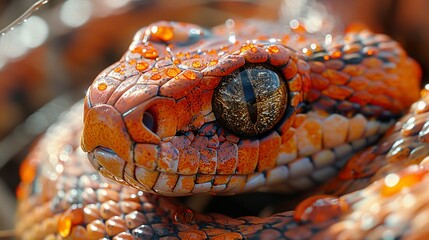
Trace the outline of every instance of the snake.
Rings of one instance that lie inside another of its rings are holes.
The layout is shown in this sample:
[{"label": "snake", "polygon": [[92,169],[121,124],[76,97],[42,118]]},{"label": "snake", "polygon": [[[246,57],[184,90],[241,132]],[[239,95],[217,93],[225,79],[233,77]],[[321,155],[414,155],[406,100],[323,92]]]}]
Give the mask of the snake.
[{"label": "snake", "polygon": [[[310,33],[301,27],[288,29],[279,24],[256,21],[238,22],[207,29],[191,23],[159,21],[139,30],[121,59],[101,72],[89,87],[85,97],[61,116],[32,147],[20,168],[21,182],[17,190],[18,202],[16,232],[19,239],[423,239],[428,236],[429,195],[426,187],[429,182],[429,99],[428,88],[420,90],[421,71],[419,65],[407,55],[398,43],[387,36],[364,30],[333,35],[332,39],[320,34]],[[289,211],[281,211],[268,216],[247,216],[231,217],[224,214],[199,212],[184,204],[180,196],[209,195],[231,195],[255,191],[284,193],[284,205],[295,195],[306,192],[307,196]]]}]

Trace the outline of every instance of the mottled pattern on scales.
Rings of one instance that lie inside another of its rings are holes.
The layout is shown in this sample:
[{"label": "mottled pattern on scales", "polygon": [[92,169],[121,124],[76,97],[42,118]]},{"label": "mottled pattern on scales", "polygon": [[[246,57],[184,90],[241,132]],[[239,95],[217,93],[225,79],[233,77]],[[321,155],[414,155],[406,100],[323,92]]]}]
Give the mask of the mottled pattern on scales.
[{"label": "mottled pattern on scales", "polygon": [[[100,73],[91,86],[83,103],[83,120],[80,111],[82,102],[61,119],[34,148],[21,168],[22,182],[18,192],[20,198],[18,233],[23,238],[130,239],[174,238],[191,239],[208,239],[274,238],[297,239],[316,237],[335,238],[342,234],[351,234],[352,224],[360,224],[367,211],[376,212],[376,207],[362,208],[364,204],[381,204],[389,198],[403,198],[403,188],[410,189],[425,180],[426,168],[416,166],[395,174],[404,165],[417,164],[427,156],[423,146],[429,129],[418,116],[428,110],[426,98],[415,104],[405,120],[400,121],[382,143],[353,157],[342,171],[350,156],[366,146],[375,142],[418,97],[420,69],[393,40],[384,35],[362,32],[335,37],[333,42],[324,42],[324,38],[307,34],[302,27],[282,35],[283,27],[265,23],[244,23],[226,27],[221,26],[209,31],[196,25],[171,22],[158,22],[140,30],[121,60]],[[213,194],[234,194],[247,191],[266,190],[292,192],[319,186],[318,194],[324,192],[338,195],[316,195],[300,203],[294,212],[280,213],[267,218],[245,217],[234,219],[218,214],[204,215],[193,211],[166,196],[180,196],[200,193]],[[382,219],[365,227],[355,227],[359,234],[373,236],[410,234],[409,229],[423,229],[410,221],[399,230]],[[385,215],[402,209],[377,206]],[[406,147],[397,142],[412,136],[413,140],[405,141]],[[339,176],[321,187],[325,181],[335,175]],[[376,198],[378,202],[367,202],[366,198]],[[88,155],[80,150],[79,143]],[[99,172],[90,167],[89,161]],[[367,189],[355,191],[368,185]]]}]

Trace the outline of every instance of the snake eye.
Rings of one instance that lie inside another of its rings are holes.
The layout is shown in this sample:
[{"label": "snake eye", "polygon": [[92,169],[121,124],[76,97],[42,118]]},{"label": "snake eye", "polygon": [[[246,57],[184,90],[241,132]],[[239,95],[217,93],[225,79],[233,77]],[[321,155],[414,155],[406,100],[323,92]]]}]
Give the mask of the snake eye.
[{"label": "snake eye", "polygon": [[213,110],[217,120],[223,127],[237,136],[248,137],[254,137],[265,133],[273,128],[281,119],[286,109],[288,100],[288,91],[285,81],[273,68],[268,65],[254,64],[248,64],[243,67],[236,70],[228,76],[224,77],[215,90],[212,102]]}]

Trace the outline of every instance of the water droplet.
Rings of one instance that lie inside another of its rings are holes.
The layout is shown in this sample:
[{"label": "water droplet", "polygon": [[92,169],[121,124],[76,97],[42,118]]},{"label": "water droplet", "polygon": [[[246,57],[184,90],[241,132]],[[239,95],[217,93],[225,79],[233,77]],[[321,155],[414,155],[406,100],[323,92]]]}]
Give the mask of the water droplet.
[{"label": "water droplet", "polygon": [[108,85],[104,82],[102,82],[98,83],[98,87],[97,85],[98,90],[103,91],[107,89]]},{"label": "water droplet", "polygon": [[137,69],[135,70],[142,71],[143,71],[147,69],[149,65],[147,62],[142,62],[144,61],[140,62],[137,63],[135,68]]},{"label": "water droplet", "polygon": [[190,80],[192,80],[196,79],[196,73],[192,71],[188,70],[185,70],[183,74],[185,77],[186,78]]},{"label": "water droplet", "polygon": [[138,46],[131,50],[132,53],[136,53],[141,55],[142,56],[146,58],[153,59],[157,58],[158,56],[158,52],[153,46],[149,45],[148,46],[141,47],[143,46]]},{"label": "water droplet", "polygon": [[154,59],[158,57],[158,53],[156,49],[154,48],[150,48],[146,49],[147,48],[143,49],[142,54],[143,57],[151,59]]},{"label": "water droplet", "polygon": [[192,64],[193,67],[196,68],[201,68],[202,66],[202,65],[201,61],[193,61]]},{"label": "water droplet", "polygon": [[271,46],[267,47],[267,50],[271,53],[278,53],[280,51],[278,47],[276,46]]},{"label": "water droplet", "polygon": [[168,77],[174,77],[178,75],[181,71],[180,69],[176,67],[171,67],[173,68],[167,68],[165,72]]},{"label": "water droplet", "polygon": [[153,26],[151,29],[152,37],[163,41],[170,41],[174,36],[174,28],[170,26]]},{"label": "water droplet", "polygon": [[161,75],[157,73],[153,74],[150,78],[152,80],[157,80],[161,79]]},{"label": "water droplet", "polygon": [[340,51],[334,51],[331,55],[331,57],[336,59],[341,57],[342,56],[342,52]]},{"label": "water droplet", "polygon": [[254,49],[254,45],[252,44],[247,44],[243,45],[240,49],[241,52],[244,52],[252,49],[253,47]]},{"label": "water droplet", "polygon": [[406,171],[399,174],[392,173],[387,175],[384,179],[384,183],[381,189],[381,194],[384,196],[390,196],[395,194],[401,191],[402,189],[413,186],[415,184],[420,182],[422,178],[428,173],[424,170],[419,168],[411,168],[413,169],[406,170]]},{"label": "water droplet", "polygon": [[211,61],[210,59],[209,66],[213,66],[217,64],[218,62],[218,60],[216,59],[212,59]]}]

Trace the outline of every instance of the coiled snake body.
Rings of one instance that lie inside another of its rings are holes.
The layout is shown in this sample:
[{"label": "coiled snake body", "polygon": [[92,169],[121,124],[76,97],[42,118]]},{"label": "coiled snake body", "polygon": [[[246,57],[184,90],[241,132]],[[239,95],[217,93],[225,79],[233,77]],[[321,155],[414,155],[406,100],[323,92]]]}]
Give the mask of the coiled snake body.
[{"label": "coiled snake body", "polygon": [[[284,28],[271,24],[250,22],[235,26],[217,27],[210,31],[191,24],[168,22],[158,22],[140,30],[122,59],[99,74],[89,89],[86,98],[61,118],[34,147],[21,167],[22,182],[17,192],[19,201],[17,232],[22,239],[209,239],[301,239],[422,238],[428,234],[427,206],[429,195],[425,191],[428,155],[429,126],[426,122],[429,100],[424,93],[418,102],[420,69],[394,41],[385,36],[367,32],[351,33],[334,38],[332,42],[299,29],[283,34]],[[256,190],[294,192],[311,188],[318,194],[304,200],[292,211],[263,218],[252,216],[233,218],[219,214],[202,214],[194,211],[168,196],[182,196],[200,193],[222,195]],[[377,140],[390,128],[389,132],[377,144],[349,157]],[[405,113],[411,104],[411,109],[398,123],[394,120]]]}]

